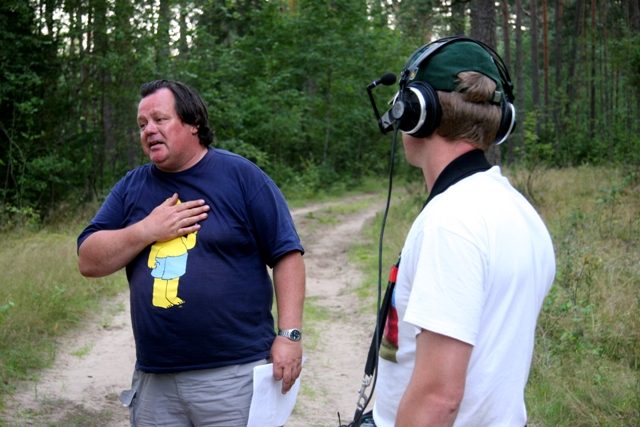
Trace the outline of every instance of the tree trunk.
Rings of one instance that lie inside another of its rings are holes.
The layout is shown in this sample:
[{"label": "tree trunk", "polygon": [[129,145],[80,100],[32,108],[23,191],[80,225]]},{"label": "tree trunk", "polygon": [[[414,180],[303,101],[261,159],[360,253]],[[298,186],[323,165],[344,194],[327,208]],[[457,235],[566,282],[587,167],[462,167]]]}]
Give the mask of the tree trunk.
[{"label": "tree trunk", "polygon": [[159,4],[156,37],[156,72],[158,73],[158,77],[162,77],[168,71],[168,67],[170,51],[170,14],[169,0],[160,0]]},{"label": "tree trunk", "polygon": [[95,109],[96,113],[96,127],[99,132],[95,142],[98,155],[98,188],[103,186],[105,175],[105,168],[113,148],[113,140],[110,134],[111,119],[110,110],[106,96],[106,87],[108,78],[106,67],[106,56],[108,52],[107,29],[107,7],[106,0],[98,0],[93,3],[94,24],[92,28],[94,44],[92,54],[94,58],[95,70],[95,75],[97,83],[96,98],[99,102]]},{"label": "tree trunk", "polygon": [[179,45],[179,56],[183,59],[187,56],[188,52],[187,34],[188,30],[187,23],[187,7],[184,5],[180,5],[179,28],[180,32]]},{"label": "tree trunk", "polygon": [[568,62],[569,66],[568,75],[566,79],[567,97],[564,112],[565,116],[569,114],[571,103],[576,99],[577,93],[578,82],[576,78],[576,66],[580,57],[579,53],[581,49],[581,44],[580,44],[583,33],[583,24],[584,0],[577,0],[575,8],[576,12],[574,27],[574,35],[576,36],[571,38],[572,44],[570,51],[572,56]]},{"label": "tree trunk", "polygon": [[492,47],[496,47],[496,33],[495,4],[493,0],[473,0],[470,2],[471,8],[471,29],[470,31],[471,37],[481,41]]},{"label": "tree trunk", "polygon": [[502,25],[503,29],[502,33],[503,37],[503,59],[508,68],[511,68],[512,63],[511,58],[510,33],[511,30],[509,22],[509,0],[503,0],[501,3],[502,21]]},{"label": "tree trunk", "polygon": [[451,4],[451,34],[456,35],[461,35],[466,34],[465,15],[468,0],[453,0]]},{"label": "tree trunk", "polygon": [[563,59],[562,56],[562,46],[564,42],[562,35],[564,7],[563,0],[555,0],[555,19],[554,42],[554,53],[555,83],[554,85],[556,90],[559,90],[562,82]]},{"label": "tree trunk", "polygon": [[[496,42],[495,3],[491,0],[471,0],[471,37],[483,42],[490,46],[495,48]],[[493,164],[500,164],[501,160],[500,150],[493,144],[486,153],[487,160]]]},{"label": "tree trunk", "polygon": [[524,12],[522,6],[522,0],[515,0],[516,9],[515,28],[515,89],[516,95],[520,91],[515,100],[516,116],[519,125],[516,129],[515,141],[513,143],[513,148],[522,147],[524,143],[525,104],[524,101],[523,59],[523,52],[522,29]]},{"label": "tree trunk", "polygon": [[[549,53],[548,40],[549,36],[548,31],[548,13],[547,0],[543,0],[542,3],[543,31],[543,85],[544,99],[543,108],[545,112],[548,111],[549,105]],[[545,124],[548,118],[545,115]]]},{"label": "tree trunk", "polygon": [[596,111],[596,79],[597,81],[596,72],[596,37],[597,33],[595,13],[596,9],[596,0],[591,0],[591,28],[590,35],[591,51],[590,60],[591,64],[590,71],[590,91],[589,100],[590,98],[589,106],[589,136],[591,140],[595,137]]},{"label": "tree trunk", "polygon": [[563,92],[562,83],[562,74],[564,61],[562,55],[562,47],[564,43],[564,40],[562,36],[563,20],[563,0],[555,0],[555,20],[554,43],[554,69],[555,73],[554,92],[556,95],[551,102],[552,106],[552,118],[554,122],[554,128],[556,137],[554,143],[556,150],[558,147],[558,143],[562,127],[560,118],[561,104],[561,96],[558,96]]},{"label": "tree trunk", "polygon": [[640,32],[640,3],[636,0],[630,0],[629,3],[629,14],[628,12],[629,17],[630,27],[632,32],[636,33]]},{"label": "tree trunk", "polygon": [[[530,22],[531,28],[531,52],[530,50],[531,58],[531,86],[533,110],[537,112],[540,111],[539,75],[538,50],[538,35],[537,0],[531,0],[530,4],[531,10]],[[536,127],[536,133],[538,130],[537,125]]]},{"label": "tree trunk", "polygon": [[[600,80],[601,95],[599,105],[599,115],[604,118],[604,123],[611,123],[612,127],[615,123],[615,119],[613,116],[614,107],[611,101],[611,96],[613,77],[611,72],[608,48],[609,44],[609,35],[607,26],[603,26],[603,34],[601,42],[601,50],[599,62],[601,68],[600,73],[602,77]],[[603,2],[602,5],[603,11],[602,22],[608,23],[609,7],[608,2]]]}]

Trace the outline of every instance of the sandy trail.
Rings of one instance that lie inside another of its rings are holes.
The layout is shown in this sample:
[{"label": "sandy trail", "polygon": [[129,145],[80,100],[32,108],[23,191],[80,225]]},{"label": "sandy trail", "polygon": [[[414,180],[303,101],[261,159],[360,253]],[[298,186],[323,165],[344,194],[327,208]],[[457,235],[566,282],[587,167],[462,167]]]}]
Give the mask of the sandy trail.
[{"label": "sandy trail", "polygon": [[[306,361],[302,374],[302,386],[294,412],[286,426],[291,427],[338,426],[338,411],[344,422],[353,416],[363,372],[364,363],[375,318],[375,313],[361,308],[362,302],[355,294],[355,289],[362,281],[362,273],[348,261],[347,252],[351,245],[358,241],[363,226],[382,210],[383,199],[377,195],[367,195],[338,203],[309,206],[292,211],[306,251],[307,291],[308,304],[324,314],[305,326],[305,351]],[[121,390],[128,388],[135,359],[133,340],[130,327],[128,291],[108,303],[104,311],[88,321],[85,327],[61,339],[54,366],[40,373],[37,380],[22,385],[14,396],[8,400],[0,425],[15,426],[101,426],[124,427],[129,426],[127,409],[120,405],[118,397]],[[332,208],[351,204],[355,209]]]}]

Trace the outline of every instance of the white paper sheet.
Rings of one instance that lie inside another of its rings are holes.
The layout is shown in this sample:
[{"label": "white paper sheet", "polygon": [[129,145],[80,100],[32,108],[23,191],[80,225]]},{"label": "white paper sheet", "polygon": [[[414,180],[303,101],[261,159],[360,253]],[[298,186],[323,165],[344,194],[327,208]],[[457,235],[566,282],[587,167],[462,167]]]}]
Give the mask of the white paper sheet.
[{"label": "white paper sheet", "polygon": [[273,365],[271,364],[256,366],[253,373],[253,395],[250,408],[249,419],[247,427],[275,427],[284,426],[292,411],[295,405],[300,385],[300,376],[295,382],[291,389],[286,394],[282,394],[282,381],[276,381],[273,377]]}]

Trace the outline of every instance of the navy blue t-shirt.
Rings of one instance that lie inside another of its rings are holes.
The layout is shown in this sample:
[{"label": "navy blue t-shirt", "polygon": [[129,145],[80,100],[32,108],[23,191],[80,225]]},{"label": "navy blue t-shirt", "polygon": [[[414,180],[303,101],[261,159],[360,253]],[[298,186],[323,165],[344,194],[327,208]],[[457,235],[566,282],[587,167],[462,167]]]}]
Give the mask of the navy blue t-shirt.
[{"label": "navy blue t-shirt", "polygon": [[[90,224],[78,237],[78,248],[91,233],[101,230],[120,229],[139,221],[174,193],[178,193],[180,201],[203,199],[211,208],[198,233],[149,246],[127,265],[126,272],[129,281],[132,323],[136,344],[138,369],[149,372],[175,372],[194,369],[204,369],[254,361],[267,358],[275,335],[272,314],[272,284],[266,266],[273,267],[282,256],[292,251],[304,252],[284,198],[273,181],[255,165],[242,157],[223,150],[211,149],[198,164],[183,172],[166,173],[149,164],[134,169],[117,183]],[[164,304],[163,294],[174,295],[177,289],[177,298],[169,299],[176,304]]]}]

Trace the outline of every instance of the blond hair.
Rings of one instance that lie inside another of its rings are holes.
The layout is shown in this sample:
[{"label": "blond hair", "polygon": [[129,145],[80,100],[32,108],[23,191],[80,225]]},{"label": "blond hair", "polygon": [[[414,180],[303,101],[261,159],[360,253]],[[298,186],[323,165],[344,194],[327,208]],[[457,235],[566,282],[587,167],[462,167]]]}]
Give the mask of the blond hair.
[{"label": "blond hair", "polygon": [[501,107],[491,102],[496,89],[496,84],[492,79],[478,72],[466,71],[458,74],[458,84],[455,92],[448,92],[438,91],[439,101],[442,108],[442,118],[439,126],[436,130],[437,134],[448,140],[466,140],[484,150],[488,149],[495,140],[499,128],[501,117]]}]

